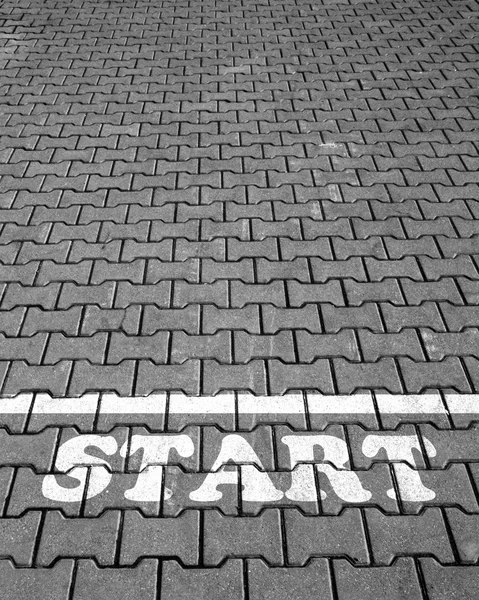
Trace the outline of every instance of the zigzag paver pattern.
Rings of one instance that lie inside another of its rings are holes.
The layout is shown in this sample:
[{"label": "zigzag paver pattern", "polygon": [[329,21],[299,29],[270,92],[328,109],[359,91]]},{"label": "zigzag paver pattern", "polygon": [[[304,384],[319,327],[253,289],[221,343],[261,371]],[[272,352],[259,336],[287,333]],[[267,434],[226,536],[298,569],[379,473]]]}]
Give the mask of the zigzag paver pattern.
[{"label": "zigzag paver pattern", "polygon": [[[115,392],[120,398],[167,392],[166,407],[179,396],[214,396],[226,390],[271,396],[295,392],[308,405],[309,392],[345,396],[370,390],[375,415],[271,416],[263,421],[233,413],[202,420],[198,415],[144,421],[116,414],[104,423],[90,411],[67,420],[64,411],[16,409],[0,423],[3,454],[0,469],[0,579],[4,599],[36,598],[40,587],[57,600],[187,598],[364,600],[379,597],[436,600],[479,597],[477,419],[451,412],[447,393],[462,394],[474,405],[479,391],[479,259],[478,0],[114,0],[1,0],[0,11],[0,406],[22,406],[25,398],[48,405],[43,393],[88,405],[88,392]],[[370,503],[347,503],[329,490],[329,500],[306,506],[249,506],[230,489],[220,507],[192,506],[185,491],[207,473],[212,450],[226,432],[239,432],[259,452],[270,452],[264,466],[280,489],[291,474],[281,461],[278,440],[287,431],[329,432],[347,444],[350,468],[362,473],[365,487],[380,491]],[[82,499],[78,507],[47,505],[38,490],[39,480],[54,472],[60,444],[84,432],[110,433],[118,446],[143,431],[149,434],[185,431],[196,441],[197,463],[177,462],[165,468],[165,478],[176,483],[177,496],[146,507],[126,502],[122,492],[139,474],[116,455],[110,495]],[[370,431],[418,437],[416,465],[436,492],[437,500],[421,507],[401,496],[396,465],[364,458],[360,446]],[[380,414],[383,393],[438,395],[442,410],[426,417]],[[388,487],[396,490],[396,501],[384,493]],[[424,437],[438,453],[430,456]]]}]

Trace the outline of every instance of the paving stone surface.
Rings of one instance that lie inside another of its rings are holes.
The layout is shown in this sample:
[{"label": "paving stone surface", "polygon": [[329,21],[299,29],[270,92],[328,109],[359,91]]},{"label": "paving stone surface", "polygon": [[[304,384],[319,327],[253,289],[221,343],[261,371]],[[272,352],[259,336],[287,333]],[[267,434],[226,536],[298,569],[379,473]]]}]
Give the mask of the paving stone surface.
[{"label": "paving stone surface", "polygon": [[478,392],[478,227],[476,65],[477,1],[293,1],[276,2],[164,1],[117,2],[4,2],[1,14],[0,280],[1,390],[6,396],[29,390],[76,396],[90,390],[112,390],[126,396],[167,389],[212,396],[224,389],[245,389],[262,396],[302,388],[346,395],[362,388],[413,394],[440,387],[465,393]]},{"label": "paving stone surface", "polygon": [[47,598],[140,600],[235,599],[404,600],[476,599],[479,594],[479,317],[478,0],[0,0],[0,584],[5,600]]}]

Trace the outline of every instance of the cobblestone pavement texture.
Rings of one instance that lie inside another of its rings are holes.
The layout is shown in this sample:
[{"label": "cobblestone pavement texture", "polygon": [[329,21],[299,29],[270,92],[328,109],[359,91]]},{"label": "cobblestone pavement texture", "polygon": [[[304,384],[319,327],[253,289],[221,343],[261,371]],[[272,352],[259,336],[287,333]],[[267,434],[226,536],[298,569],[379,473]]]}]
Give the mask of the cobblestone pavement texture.
[{"label": "cobblestone pavement texture", "polygon": [[[375,599],[474,600],[479,597],[479,478],[475,405],[479,404],[479,139],[478,0],[0,0],[0,426],[0,584],[5,600],[38,598],[38,589],[54,600],[117,599],[348,600]],[[219,449],[237,440],[239,457],[214,507],[194,493],[214,470]],[[312,449],[293,465],[280,442],[301,432],[336,440],[333,454]],[[185,446],[146,459],[147,437],[177,432]],[[95,449],[71,464],[67,450],[87,435],[101,435]],[[286,493],[295,469],[302,483],[315,473],[307,497]],[[127,491],[161,473],[161,495]],[[48,501],[59,481],[77,501]],[[256,409],[240,411],[243,393],[282,398],[247,400]],[[374,437],[382,432],[403,454],[386,451]],[[95,408],[98,396],[90,392],[106,392],[111,411]]]}]

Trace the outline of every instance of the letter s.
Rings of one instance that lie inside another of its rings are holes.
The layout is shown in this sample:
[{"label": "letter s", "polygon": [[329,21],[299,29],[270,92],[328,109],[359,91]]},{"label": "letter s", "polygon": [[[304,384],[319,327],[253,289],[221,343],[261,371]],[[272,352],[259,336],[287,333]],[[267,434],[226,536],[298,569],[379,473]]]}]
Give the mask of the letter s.
[{"label": "letter s", "polygon": [[90,455],[85,452],[88,447],[93,446],[100,449],[105,454],[111,457],[117,450],[118,446],[114,437],[89,434],[75,437],[62,444],[58,451],[55,464],[56,469],[77,480],[80,484],[73,488],[65,488],[58,484],[56,475],[46,475],[42,484],[42,493],[47,499],[59,502],[81,502],[83,498],[87,479],[88,468],[92,468],[88,484],[87,498],[91,498],[102,492],[110,484],[111,474],[104,466],[110,466],[108,462],[101,458]]}]

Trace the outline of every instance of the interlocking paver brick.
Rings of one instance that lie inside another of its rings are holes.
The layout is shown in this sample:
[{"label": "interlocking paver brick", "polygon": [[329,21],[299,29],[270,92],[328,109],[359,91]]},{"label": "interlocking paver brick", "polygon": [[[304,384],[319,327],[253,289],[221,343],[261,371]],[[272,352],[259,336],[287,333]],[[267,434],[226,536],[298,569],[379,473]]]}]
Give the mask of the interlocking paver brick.
[{"label": "interlocking paver brick", "polygon": [[[250,303],[261,304],[270,303],[278,307],[286,307],[286,301],[285,287],[282,281],[273,281],[267,284],[250,284],[239,281],[231,281],[231,308],[242,308]],[[222,307],[217,304],[220,309]]]},{"label": "interlocking paver brick", "polygon": [[[209,305],[204,306],[202,314],[202,325],[203,333],[208,334],[213,334],[220,330],[244,330],[252,334],[260,334],[260,314],[259,307],[254,305],[248,305],[242,308],[236,309],[224,309]],[[266,324],[264,329],[267,330]],[[273,308],[269,306],[265,308]],[[263,314],[263,320],[265,319]]]},{"label": "interlocking paver brick", "polygon": [[231,559],[218,568],[198,569],[185,569],[175,561],[166,561],[162,570],[161,583],[161,597],[165,600],[189,600],[193,595],[199,600],[206,600],[216,595],[222,597],[226,595],[233,600],[243,600],[244,596],[243,579],[243,566],[241,560]]},{"label": "interlocking paver brick", "polygon": [[49,338],[45,354],[43,357],[43,364],[55,364],[65,359],[72,360],[88,360],[93,363],[99,364],[103,363],[107,340],[107,333],[96,333],[90,337],[68,337],[61,333],[52,333]]},{"label": "interlocking paver brick", "polygon": [[72,243],[68,259],[69,262],[80,262],[86,259],[103,259],[109,262],[113,263],[118,261],[120,255],[121,243],[119,240],[115,240],[105,243],[88,243],[82,240],[74,240]]},{"label": "interlocking paver brick", "polygon": [[305,304],[314,302],[321,303],[330,303],[336,306],[344,306],[345,302],[344,294],[339,281],[333,280],[324,283],[317,283],[305,284],[294,281],[288,281],[287,286],[290,305],[294,307],[301,307]]},{"label": "interlocking paver brick", "polygon": [[38,262],[31,262],[25,265],[0,265],[0,277],[3,282],[13,282],[21,284],[25,286],[31,286],[33,283],[37,275],[38,266]]},{"label": "interlocking paver brick", "polygon": [[[253,283],[255,278],[255,265],[251,259],[242,259],[236,262],[217,262],[207,257],[203,262],[201,272],[201,281],[205,283],[212,283],[218,280],[226,280],[230,281],[239,280],[246,283]],[[275,273],[271,274],[265,278],[261,277],[260,269],[261,264],[256,263],[259,282],[270,281],[272,278],[281,277],[282,273]],[[277,268],[281,263],[274,263]]]},{"label": "interlocking paver brick", "polygon": [[324,559],[314,559],[306,566],[302,568],[289,567],[285,568],[278,567],[273,569],[268,567],[265,563],[259,560],[248,560],[248,571],[249,595],[252,600],[271,600],[275,599],[285,600],[293,595],[299,600],[306,600],[313,597],[323,600],[331,600],[333,596],[332,587],[327,564]]},{"label": "interlocking paver brick", "polygon": [[395,557],[407,555],[423,554],[432,555],[442,563],[453,563],[454,559],[443,518],[439,509],[427,508],[422,515],[408,516],[398,516],[384,515],[374,509],[366,512],[366,519],[370,537],[373,557],[375,563],[380,564],[390,565]]},{"label": "interlocking paver brick", "polygon": [[455,597],[459,600],[468,600],[475,597],[479,591],[479,572],[476,566],[472,567],[467,567],[451,566],[445,567],[441,565],[432,558],[425,558],[420,560],[421,570],[423,571],[425,583],[431,600],[444,600],[447,598]]},{"label": "interlocking paver brick", "polygon": [[360,363],[350,362],[342,358],[334,358],[333,361],[336,377],[338,381],[338,389],[339,393],[349,394],[358,389],[386,389],[392,393],[402,393],[402,386],[399,376],[396,362],[390,357],[382,357],[374,363]]},{"label": "interlocking paver brick", "polygon": [[442,317],[446,318],[446,311],[449,308],[461,315],[465,307],[455,307],[446,303],[440,305],[441,313],[437,304],[432,302],[425,302],[418,306],[396,306],[385,302],[380,305],[383,318],[388,332],[400,332],[405,328],[429,327],[435,331],[440,332],[445,331],[445,325]]},{"label": "interlocking paver brick", "polygon": [[[197,305],[190,305],[181,309],[161,309],[156,306],[149,305],[145,305],[142,314],[141,333],[145,335],[150,335],[158,331],[169,330],[175,329],[175,324],[180,323],[180,329],[192,335],[199,334],[200,318],[200,307]],[[214,311],[215,307],[205,306],[203,314],[203,323],[205,323],[205,316],[209,308]],[[207,330],[204,326],[205,333],[213,333],[215,332]]]},{"label": "interlocking paver brick", "polygon": [[84,560],[78,561],[78,565],[73,594],[74,600],[86,600],[93,596],[102,597],[113,595],[120,600],[132,600],[137,597],[146,600],[156,600],[158,561],[153,559],[145,559],[133,568],[104,568],[98,567],[93,560]]},{"label": "interlocking paver brick", "polygon": [[450,278],[444,278],[437,282],[417,282],[406,279],[402,280],[401,283],[407,305],[418,306],[429,301],[448,301],[453,304],[459,305],[464,304],[462,298],[461,294],[456,281]]},{"label": "interlocking paver brick", "polygon": [[310,517],[301,515],[297,510],[285,510],[285,526],[287,545],[287,554],[289,563],[293,565],[304,566],[310,557],[329,556],[346,556],[352,560],[354,564],[364,565],[369,563],[368,553],[365,535],[360,513],[358,509],[346,509],[339,517],[324,516],[320,517]]},{"label": "interlocking paver brick", "polygon": [[213,360],[205,360],[203,368],[203,388],[202,393],[209,395],[214,395],[223,390],[249,390],[262,395],[266,395],[266,374],[264,361],[260,360],[252,360],[248,363],[243,365],[235,365],[221,364]]},{"label": "interlocking paver brick", "polygon": [[[164,240],[160,242],[138,242],[133,239],[126,239],[123,244],[121,252],[121,257],[122,261],[129,262],[133,261],[138,258],[157,258],[163,261],[167,261],[171,260],[173,243],[172,240]],[[101,244],[102,247],[116,243],[113,241],[106,244]],[[121,247],[121,243],[118,239],[116,242],[120,248]]]},{"label": "interlocking paver brick", "polygon": [[[128,281],[121,281],[117,284],[114,304],[114,308],[126,309],[133,304],[153,304],[159,307],[167,307],[169,303],[171,292],[171,283],[166,281],[161,281],[155,284],[141,285],[143,284],[135,284]],[[94,290],[103,286],[105,290],[114,290],[113,282],[106,282],[98,286],[91,287]],[[105,303],[100,305],[101,308],[109,308],[112,306]]]},{"label": "interlocking paver brick", "polygon": [[[173,300],[173,308],[183,308],[190,304],[212,304],[219,308],[226,308],[228,304],[228,281],[217,281],[212,283],[204,284],[189,283],[184,281],[176,281],[174,285]],[[232,287],[238,282],[233,282]]]},{"label": "interlocking paver brick", "polygon": [[[57,307],[60,309],[67,309],[73,306],[78,305],[93,304],[103,308],[111,308],[112,306],[114,291],[114,286],[112,282],[107,282],[94,286],[85,285],[85,286],[78,285],[74,283],[67,282],[62,285]],[[44,309],[53,308],[54,298],[48,306],[45,306],[45,301],[42,305]],[[49,286],[50,294],[53,298],[57,297],[53,295],[56,288]]]},{"label": "interlocking paver brick", "polygon": [[[10,396],[14,396],[23,391],[35,391],[40,390],[49,392],[54,396],[62,396],[66,394],[69,376],[72,366],[72,362],[64,360],[53,366],[45,366],[29,365],[24,361],[19,360],[11,363],[3,388],[3,394]],[[5,378],[5,369],[6,363],[0,363],[0,375],[3,381]]]},{"label": "interlocking paver brick", "polygon": [[36,564],[44,567],[51,566],[58,557],[89,557],[94,556],[101,566],[112,565],[115,557],[115,543],[118,533],[120,518],[119,511],[106,511],[102,516],[95,520],[80,518],[66,518],[58,511],[49,511],[46,515],[41,534],[40,544],[36,558]]},{"label": "interlocking paver brick", "polygon": [[22,360],[29,364],[39,364],[46,344],[46,334],[42,333],[37,333],[32,336],[27,338],[6,337],[4,334],[0,334],[0,360]]},{"label": "interlocking paver brick", "polygon": [[[54,223],[49,236],[49,243],[58,243],[64,240],[83,240],[90,243],[96,242],[100,229],[100,223],[91,223],[87,225],[69,225],[62,223]],[[47,223],[42,226],[47,226]]]},{"label": "interlocking paver brick", "polygon": [[217,511],[209,511],[205,512],[204,533],[204,560],[206,565],[211,566],[219,565],[224,558],[245,556],[252,557],[262,557],[270,565],[278,565],[282,564],[281,528],[279,511],[272,509],[264,511],[260,517],[225,517]]},{"label": "interlocking paver brick", "polygon": [[186,511],[181,516],[174,518],[163,518],[159,519],[145,518],[137,512],[127,511],[123,525],[120,559],[121,564],[133,564],[139,558],[144,556],[165,557],[177,557],[186,565],[196,565],[198,561],[199,511]]},{"label": "interlocking paver brick", "polygon": [[[200,381],[200,366],[197,360],[190,360],[178,365],[156,365],[150,361],[141,360],[139,361],[135,393],[138,395],[145,395],[158,390],[172,390],[181,391],[191,394],[198,394]],[[207,372],[207,361],[204,368]],[[120,363],[119,368],[123,365]]]},{"label": "interlocking paver brick", "polygon": [[[58,263],[66,262],[66,258],[69,252],[70,242],[65,241],[54,244],[37,244],[33,242],[26,242],[22,243],[21,248],[18,254],[15,252],[16,257],[15,262],[21,264],[25,264],[40,259],[48,260],[48,259],[56,261]],[[5,257],[7,251],[16,249],[16,244],[15,242],[1,248],[2,253],[2,263],[8,262],[3,257]]]},{"label": "interlocking paver brick", "polygon": [[0,429],[0,436],[2,440],[3,458],[3,464],[8,465],[30,465],[38,471],[46,472],[52,464],[57,436],[57,431],[54,429],[47,429],[42,432],[23,439],[24,443],[22,445],[22,439],[15,435],[11,435],[4,429]]},{"label": "interlocking paver brick", "polygon": [[317,359],[308,364],[285,364],[278,360],[272,360],[268,362],[268,368],[271,384],[270,393],[274,395],[283,394],[290,390],[306,389],[311,390],[318,390],[325,394],[333,393],[334,389],[334,385],[331,373],[331,367],[328,359]]},{"label": "interlocking paver brick", "polygon": [[[82,335],[90,336],[96,332],[104,330],[109,331],[121,330],[130,335],[136,335],[138,332],[140,317],[141,307],[135,304],[124,309],[104,309],[94,305],[88,305],[82,313],[81,330]],[[81,307],[74,307],[65,311],[60,311],[53,313],[56,317],[57,323],[67,319],[68,313],[77,310],[78,312],[73,314],[80,316]],[[71,335],[74,333],[67,329],[65,325],[63,332],[67,335]],[[29,314],[27,314],[27,322]]]},{"label": "interlocking paver brick", "polygon": [[[111,364],[118,364],[127,359],[139,359],[144,358],[152,360],[155,363],[164,363],[167,361],[168,343],[168,336],[167,332],[157,332],[148,337],[144,336],[132,336],[117,332],[113,332],[110,337],[107,356],[105,362]],[[103,362],[103,352],[99,362]],[[98,349],[98,345],[96,342],[94,348]],[[94,362],[90,356],[89,361]],[[89,339],[93,340],[95,336]]]},{"label": "interlocking paver brick", "polygon": [[40,512],[31,512],[19,518],[3,519],[0,523],[0,554],[4,557],[11,557],[16,566],[31,566],[33,557],[35,542],[40,520]]},{"label": "interlocking paver brick", "polygon": [[460,559],[462,563],[476,563],[479,555],[479,549],[476,541],[477,537],[477,530],[478,524],[476,515],[469,515],[456,508],[446,509],[447,521],[448,519],[455,545],[459,554]]},{"label": "interlocking paver brick", "polygon": [[105,282],[110,281],[126,281],[132,284],[141,284],[143,280],[143,274],[145,267],[145,261],[140,258],[129,263],[112,264],[104,260],[98,260],[94,261],[91,276],[91,284],[96,285],[100,285]]},{"label": "interlocking paver brick", "polygon": [[428,424],[420,425],[421,434],[431,441],[435,450],[426,450],[432,467],[444,468],[451,462],[471,462],[471,456],[473,456],[475,444],[474,435],[477,427],[473,426],[469,431],[464,431],[456,432],[454,436],[452,431],[440,431],[433,426]]},{"label": "interlocking paver brick", "polygon": [[135,364],[135,360],[124,360],[117,365],[105,365],[91,364],[90,360],[83,359],[74,362],[72,374],[69,383],[69,393],[74,396],[78,396],[90,390],[111,390],[116,392],[121,395],[128,396],[132,393]]},{"label": "interlocking paver brick", "polygon": [[[392,238],[383,238],[389,256],[394,259],[402,259],[405,257],[417,256],[418,257],[425,256],[433,258],[440,258],[440,252],[432,236],[424,235],[418,239],[408,240],[400,240]],[[413,266],[410,272],[415,273],[415,279],[418,279],[417,271]],[[404,276],[408,276],[407,268],[403,262],[404,270]],[[400,263],[396,262],[396,267],[400,267]],[[408,264],[412,266],[412,262]]]},{"label": "interlocking paver brick", "polygon": [[397,598],[406,597],[412,600],[422,600],[423,596],[421,590],[420,581],[413,562],[412,558],[400,558],[390,567],[377,567],[361,569],[357,569],[348,562],[344,560],[334,562],[334,570],[339,599],[366,600],[373,597],[384,597]]},{"label": "interlocking paver brick", "polygon": [[63,560],[58,562],[53,568],[47,569],[25,569],[17,568],[8,560],[2,560],[0,563],[0,575],[2,582],[2,594],[6,600],[14,600],[21,596],[27,600],[32,600],[38,597],[38,590],[41,589],[43,594],[47,594],[59,600],[67,600],[69,596],[70,585],[74,567],[73,560]]},{"label": "interlocking paver brick", "polygon": [[325,259],[332,259],[331,247],[328,238],[319,238],[315,240],[307,241],[297,241],[286,238],[280,238],[280,244],[281,254],[284,260],[291,260],[298,257],[304,256],[319,257]]},{"label": "interlocking paver brick", "polygon": [[[267,283],[273,280],[296,280],[302,282],[310,282],[310,277],[309,266],[306,258],[296,258],[290,261],[276,261],[272,262],[261,258],[256,260],[256,270],[259,283]],[[321,276],[316,279],[322,281]]]},{"label": "interlocking paver brick", "polygon": [[57,299],[60,289],[60,283],[55,283],[42,287],[25,287],[17,283],[10,283],[5,288],[5,284],[1,285],[5,291],[1,304],[2,310],[9,310],[18,306],[40,306],[46,310],[53,308]]},{"label": "interlocking paver brick", "polygon": [[[42,486],[45,474],[37,474],[31,467],[21,467],[16,470],[15,478],[9,491],[8,506],[4,509],[6,517],[18,517],[23,515],[27,511],[45,508],[62,510],[68,516],[79,516],[80,510],[80,501],[65,503],[46,498],[42,492]],[[63,483],[72,483],[67,476],[63,482],[61,478],[56,479]]]},{"label": "interlocking paver brick", "polygon": [[325,331],[329,333],[338,332],[344,328],[355,328],[360,322],[363,327],[375,332],[379,332],[383,331],[381,316],[379,312],[377,304],[368,302],[361,306],[347,307],[335,306],[328,304],[322,304],[320,309],[324,323]]},{"label": "interlocking paver brick", "polygon": [[340,260],[345,260],[351,257],[359,257],[361,256],[376,257],[380,259],[386,258],[386,251],[384,247],[383,238],[374,236],[366,240],[346,239],[339,237],[333,237],[332,240],[336,258]]},{"label": "interlocking paver brick", "polygon": [[220,362],[231,363],[231,337],[228,331],[220,331],[212,335],[205,335],[193,336],[181,331],[175,331],[172,335],[169,358],[172,363],[182,363],[191,358],[210,359],[215,359]]},{"label": "interlocking paver brick", "polygon": [[359,360],[359,351],[355,336],[351,330],[343,330],[336,334],[327,334],[323,333],[317,334],[313,334],[303,331],[297,331],[296,338],[299,349],[299,358],[301,362],[310,362],[316,358],[340,356],[345,357],[349,360]]},{"label": "interlocking paver brick", "polygon": [[[407,356],[416,361],[424,361],[425,357],[416,331],[411,329],[404,329],[398,333],[374,333],[364,329],[360,329],[358,333],[359,343],[364,360],[370,362],[376,361],[385,356]],[[347,356],[344,352],[342,356]]]},{"label": "interlocking paver brick", "polygon": [[312,333],[319,333],[321,330],[321,324],[317,305],[311,304],[305,305],[299,309],[282,309],[269,305],[265,305],[261,306],[262,323],[266,334],[279,332],[285,328],[298,329],[305,329]]},{"label": "interlocking paver brick", "polygon": [[295,355],[293,337],[291,332],[283,330],[274,335],[254,335],[244,332],[235,332],[233,337],[234,343],[234,355],[235,361],[242,363],[247,362],[255,358],[271,358],[276,357],[286,362],[295,362]]},{"label": "interlocking paver brick", "polygon": [[[2,228],[0,236],[0,244],[7,244],[13,241],[30,241],[42,244],[46,243],[47,236],[49,237],[51,242],[54,243],[53,236],[50,232],[51,227],[50,223],[46,223],[39,225],[28,225],[22,226],[11,223],[7,223]],[[58,224],[55,224],[52,229],[54,229]]]},{"label": "interlocking paver brick", "polygon": [[428,363],[417,363],[407,357],[400,357],[398,361],[405,384],[407,393],[419,393],[425,389],[432,388],[445,388],[450,387],[462,392],[466,393],[471,391],[468,378],[458,357],[450,356],[441,361]]},{"label": "interlocking paver brick", "polygon": [[468,328],[459,333],[438,333],[423,329],[420,333],[428,355],[431,360],[441,360],[450,354],[457,356],[477,356],[479,349],[479,330],[474,328]]},{"label": "interlocking paver brick", "polygon": [[312,257],[311,262],[313,277],[313,281],[317,282],[327,281],[330,279],[342,279],[349,278],[358,281],[366,281],[367,279],[366,272],[362,262],[359,258],[349,258],[339,261],[327,261],[320,258]]}]

